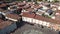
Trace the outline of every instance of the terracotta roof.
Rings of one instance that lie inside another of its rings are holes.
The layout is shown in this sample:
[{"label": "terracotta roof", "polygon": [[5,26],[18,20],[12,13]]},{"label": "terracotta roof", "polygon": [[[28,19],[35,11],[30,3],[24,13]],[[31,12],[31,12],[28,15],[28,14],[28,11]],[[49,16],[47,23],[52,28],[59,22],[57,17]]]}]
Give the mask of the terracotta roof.
[{"label": "terracotta roof", "polygon": [[0,23],[3,22],[2,18],[1,20],[0,18]]},{"label": "terracotta roof", "polygon": [[8,5],[5,4],[1,4],[0,7],[4,7]]},{"label": "terracotta roof", "polygon": [[41,7],[42,6],[36,5],[35,4],[34,8],[38,8],[37,9]]},{"label": "terracotta roof", "polygon": [[60,10],[59,10],[57,11],[56,12],[56,13],[60,13]]},{"label": "terracotta roof", "polygon": [[26,5],[22,8],[27,9],[31,7],[32,6],[28,5]]},{"label": "terracotta roof", "polygon": [[5,12],[3,13],[8,12],[8,10],[4,10],[0,12]]},{"label": "terracotta roof", "polygon": [[7,17],[14,19],[18,19],[16,20],[20,19],[20,16],[16,14],[6,14],[6,18]]},{"label": "terracotta roof", "polygon": [[23,6],[27,4],[25,3],[22,2],[18,3],[18,6]]},{"label": "terracotta roof", "polygon": [[26,11],[31,12],[35,9],[29,8],[27,9],[26,10]]},{"label": "terracotta roof", "polygon": [[56,14],[58,15],[55,15],[55,20],[60,21],[60,14]]},{"label": "terracotta roof", "polygon": [[8,10],[6,10],[0,9],[0,12],[8,12]]},{"label": "terracotta roof", "polygon": [[34,18],[35,14],[33,13],[31,13],[23,12],[23,13],[22,17],[23,16],[31,18]]},{"label": "terracotta roof", "polygon": [[18,3],[16,2],[10,2],[12,3],[7,3],[7,5],[11,6],[12,5],[16,5]]},{"label": "terracotta roof", "polygon": [[33,4],[35,2],[28,2],[29,4]]},{"label": "terracotta roof", "polygon": [[4,10],[0,8],[0,11],[2,11]]},{"label": "terracotta roof", "polygon": [[2,29],[12,24],[14,22],[8,21],[3,21],[1,22],[0,23],[0,29]]},{"label": "terracotta roof", "polygon": [[41,15],[45,12],[37,11],[36,14]]},{"label": "terracotta roof", "polygon": [[38,8],[37,9],[41,7],[41,5],[37,4],[31,4],[31,6],[33,6],[34,8]]},{"label": "terracotta roof", "polygon": [[58,21],[53,19],[44,17],[39,15],[36,15],[35,19],[36,19],[48,22],[60,24]]},{"label": "terracotta roof", "polygon": [[32,4],[35,2],[29,2],[26,4],[30,4],[31,6],[35,4]]},{"label": "terracotta roof", "polygon": [[39,15],[35,15],[34,13],[28,14],[30,13],[23,13],[23,15],[21,16],[32,18],[39,20],[40,20],[53,23],[58,24],[60,24],[60,21],[59,21],[49,18],[44,17]]}]

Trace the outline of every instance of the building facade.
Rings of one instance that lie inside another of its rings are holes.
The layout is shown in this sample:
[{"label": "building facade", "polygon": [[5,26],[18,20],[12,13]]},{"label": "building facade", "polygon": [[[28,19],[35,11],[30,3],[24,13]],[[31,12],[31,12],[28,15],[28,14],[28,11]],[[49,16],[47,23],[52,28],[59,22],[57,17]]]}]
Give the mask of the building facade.
[{"label": "building facade", "polygon": [[42,25],[55,30],[56,32],[56,30],[60,30],[60,26],[59,28],[60,25],[55,23],[57,23],[55,20],[47,18],[45,18],[41,16],[37,15],[35,17],[35,14],[30,14],[27,12],[28,13],[23,13],[22,20],[23,18],[23,21],[33,24],[37,24]]}]

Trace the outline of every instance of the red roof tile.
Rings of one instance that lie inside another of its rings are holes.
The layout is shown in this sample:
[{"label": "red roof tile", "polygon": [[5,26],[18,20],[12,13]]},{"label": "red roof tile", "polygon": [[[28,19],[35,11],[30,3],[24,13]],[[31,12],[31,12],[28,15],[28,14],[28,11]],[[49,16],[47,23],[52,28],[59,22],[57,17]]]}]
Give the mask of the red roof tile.
[{"label": "red roof tile", "polygon": [[28,14],[30,13],[23,13],[24,18],[25,17],[34,18],[35,19],[44,21],[53,23],[60,24],[60,21],[59,21],[49,18],[44,17],[39,15],[35,15],[34,13]]},{"label": "red roof tile", "polygon": [[56,13],[60,13],[60,10],[59,10],[57,11],[56,12]]},{"label": "red roof tile", "polygon": [[4,7],[8,5],[5,4],[1,4],[0,7]]},{"label": "red roof tile", "polygon": [[27,9],[31,7],[30,5],[26,5],[25,4],[24,9]]},{"label": "red roof tile", "polygon": [[14,22],[8,21],[3,21],[1,22],[0,23],[0,29],[2,29],[12,24]]},{"label": "red roof tile", "polygon": [[23,12],[23,15],[21,16],[32,18],[34,18],[35,14],[33,13],[29,14],[31,13]]},{"label": "red roof tile", "polygon": [[26,11],[31,12],[35,9],[29,8],[27,9],[26,10]]},{"label": "red roof tile", "polygon": [[42,6],[36,5],[34,5],[34,8],[38,8],[37,9],[41,7]]},{"label": "red roof tile", "polygon": [[3,22],[2,18],[1,20],[0,18],[0,23]]},{"label": "red roof tile", "polygon": [[13,19],[18,19],[16,20],[20,19],[20,16],[16,14],[6,14],[6,16]]},{"label": "red roof tile", "polygon": [[18,3],[18,6],[22,6],[27,4],[25,3],[22,2]]}]

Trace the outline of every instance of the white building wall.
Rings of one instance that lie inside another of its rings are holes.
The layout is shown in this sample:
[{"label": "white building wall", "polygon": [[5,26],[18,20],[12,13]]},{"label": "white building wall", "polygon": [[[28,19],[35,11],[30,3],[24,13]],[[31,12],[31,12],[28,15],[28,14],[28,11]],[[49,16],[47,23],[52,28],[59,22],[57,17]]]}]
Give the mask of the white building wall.
[{"label": "white building wall", "polygon": [[48,27],[50,27],[50,22],[47,22],[46,25]]},{"label": "white building wall", "polygon": [[26,21],[26,17],[22,17],[22,20],[25,21]]},{"label": "white building wall", "polygon": [[33,21],[32,20],[34,19],[26,17],[22,17],[22,20],[28,22],[32,23]]},{"label": "white building wall", "polygon": [[46,26],[47,22],[43,21],[43,24],[41,25]]},{"label": "white building wall", "polygon": [[37,19],[36,22],[37,25],[39,23]]},{"label": "white building wall", "polygon": [[22,17],[23,21],[24,21],[34,24],[38,24],[49,27],[52,29],[56,29],[54,27],[55,24],[51,24],[50,22],[43,21],[31,18],[26,17]]},{"label": "white building wall", "polygon": [[33,19],[32,22],[35,23],[36,23],[36,19]]},{"label": "white building wall", "polygon": [[60,10],[60,6],[58,6],[58,10]]},{"label": "white building wall", "polygon": [[44,23],[40,20],[39,23],[41,25]]},{"label": "white building wall", "polygon": [[26,17],[22,17],[22,20],[30,23],[37,24],[38,24],[49,27],[50,23],[50,22],[43,21],[31,18]]},{"label": "white building wall", "polygon": [[29,18],[29,22],[33,23],[32,22],[32,18]]},{"label": "white building wall", "polygon": [[32,22],[32,18],[27,18],[27,22],[33,23]]},{"label": "white building wall", "polygon": [[27,22],[30,22],[30,19],[28,18],[26,18]]}]

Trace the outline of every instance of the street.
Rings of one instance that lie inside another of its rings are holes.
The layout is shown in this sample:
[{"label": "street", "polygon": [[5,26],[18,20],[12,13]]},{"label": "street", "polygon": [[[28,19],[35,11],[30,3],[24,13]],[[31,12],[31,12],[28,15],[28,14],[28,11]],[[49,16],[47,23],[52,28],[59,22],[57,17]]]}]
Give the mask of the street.
[{"label": "street", "polygon": [[[35,30],[36,32],[36,30],[43,33],[44,34],[58,34],[58,31],[55,31],[45,27],[44,28],[38,27],[35,25],[36,26],[25,23],[24,25],[20,27],[14,32],[11,34],[23,34],[24,33],[25,34],[25,32],[31,30]],[[22,25],[22,24],[21,23],[21,25]],[[31,33],[31,32],[30,31],[30,33]]]}]

